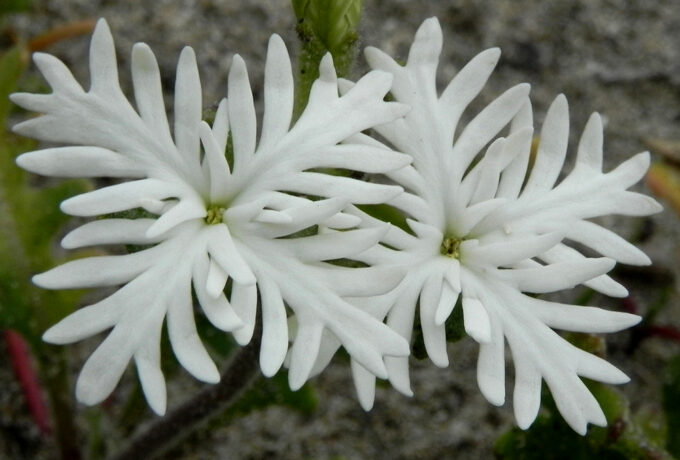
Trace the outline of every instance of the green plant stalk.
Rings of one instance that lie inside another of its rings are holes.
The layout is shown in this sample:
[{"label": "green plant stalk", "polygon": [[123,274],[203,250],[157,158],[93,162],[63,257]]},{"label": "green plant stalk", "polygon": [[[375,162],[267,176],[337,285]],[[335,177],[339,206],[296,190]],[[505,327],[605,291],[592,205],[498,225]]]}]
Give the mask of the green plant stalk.
[{"label": "green plant stalk", "polygon": [[319,64],[326,53],[330,52],[332,56],[337,75],[345,78],[350,72],[356,56],[357,32],[364,0],[292,0],[292,5],[298,21],[296,29],[300,42],[301,49],[299,54],[294,112],[294,118],[297,119],[306,107],[312,85],[319,75]]}]

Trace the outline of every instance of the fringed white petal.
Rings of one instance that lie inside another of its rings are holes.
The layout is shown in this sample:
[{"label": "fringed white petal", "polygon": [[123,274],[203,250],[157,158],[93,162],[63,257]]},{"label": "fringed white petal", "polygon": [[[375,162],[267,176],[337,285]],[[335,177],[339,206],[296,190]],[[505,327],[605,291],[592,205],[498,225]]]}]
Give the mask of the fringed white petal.
[{"label": "fringed white petal", "polygon": [[314,195],[342,197],[356,204],[374,204],[385,203],[403,192],[402,188],[398,186],[369,183],[354,180],[350,178],[311,172],[303,172],[287,178],[285,183],[281,183],[281,188],[293,192]]},{"label": "fringed white petal", "polygon": [[567,238],[587,246],[605,256],[630,265],[648,265],[652,263],[647,255],[630,243],[613,232],[589,221],[580,221],[573,224],[567,228],[566,237]]},{"label": "fringed white petal", "polygon": [[210,196],[219,199],[226,195],[230,178],[230,169],[226,158],[224,149],[216,138],[213,131],[206,122],[202,122],[200,128],[200,133],[201,139],[205,152],[205,161],[207,162],[210,184]]},{"label": "fringed white petal", "polygon": [[119,92],[117,64],[113,39],[111,32],[106,21],[101,18],[97,23],[91,41],[89,53],[91,92],[95,93],[104,94],[115,92]]},{"label": "fringed white petal", "polygon": [[439,306],[441,295],[443,281],[440,273],[434,273],[428,277],[423,286],[420,298],[420,319],[423,335],[425,347],[429,356],[433,363],[439,367],[447,367],[449,363],[446,347],[446,341],[445,330],[443,326],[435,323],[435,314]]},{"label": "fringed white petal", "polygon": [[228,83],[229,111],[234,157],[234,171],[249,161],[255,150],[257,124],[251,88],[245,63],[239,55],[235,55],[232,60]]},{"label": "fringed white petal", "polygon": [[351,364],[351,368],[353,380],[359,402],[362,408],[366,411],[370,411],[373,406],[375,398],[376,377],[369,371],[356,361],[352,359]]},{"label": "fringed white petal", "polygon": [[465,330],[473,339],[479,343],[489,343],[491,340],[491,327],[489,317],[483,304],[478,299],[470,297],[463,296],[462,301],[464,316],[464,322]]},{"label": "fringed white petal", "polygon": [[164,376],[160,366],[161,362],[160,349],[162,323],[158,323],[157,328],[150,328],[147,336],[141,346],[134,354],[134,358],[141,386],[145,397],[153,411],[157,414],[161,416],[165,414],[167,402],[167,394]]},{"label": "fringed white petal", "polygon": [[598,172],[602,172],[603,154],[603,126],[601,117],[598,113],[594,113],[590,116],[579,142],[576,159],[577,163],[588,167]]},{"label": "fringed white petal", "polygon": [[262,371],[265,376],[270,377],[277,373],[280,368],[283,364],[288,348],[288,331],[286,310],[278,287],[266,277],[261,277],[258,281],[260,291],[262,307],[262,341],[260,349],[260,366]]},{"label": "fringed white petal", "polygon": [[216,383],[221,379],[216,366],[203,345],[197,332],[193,312],[190,291],[187,287],[168,299],[167,324],[169,339],[174,353],[180,363],[186,370],[199,380],[210,383]]},{"label": "fringed white petal", "polygon": [[501,278],[516,285],[519,290],[523,292],[542,293],[551,292],[574,287],[579,284],[605,273],[612,269],[616,262],[611,259],[605,258],[591,258],[578,261],[557,263],[537,268],[500,270],[499,274]]},{"label": "fringed white petal", "polygon": [[112,286],[128,282],[136,277],[147,269],[155,262],[158,251],[152,249],[121,256],[107,256],[93,257],[71,261],[33,277],[33,282],[39,286],[48,289],[67,289]]},{"label": "fringed white petal", "polygon": [[298,390],[306,382],[310,375],[318,355],[323,329],[323,324],[311,320],[301,321],[291,349],[289,372],[288,378],[290,387],[293,391]]},{"label": "fringed white petal", "polygon": [[380,173],[398,170],[410,164],[412,160],[410,156],[382,148],[355,144],[342,144],[316,150],[315,155],[302,156],[295,164],[301,170],[311,168],[321,163],[327,168],[339,168],[370,173]]},{"label": "fringed white petal", "polygon": [[232,331],[244,325],[233,309],[223,293],[214,296],[209,293],[207,289],[208,280],[211,262],[206,254],[198,255],[196,260],[193,261],[193,285],[198,300],[209,321],[216,327],[225,331]]},{"label": "fringed white petal", "polygon": [[164,138],[169,144],[172,140],[163,98],[160,73],[157,61],[150,48],[146,44],[138,43],[133,46],[132,55],[132,74],[134,91],[137,108],[142,119],[152,132],[160,138]]},{"label": "fringed white petal", "polygon": [[75,79],[70,71],[62,61],[51,55],[41,52],[33,53],[33,60],[47,82],[53,90],[54,93],[62,93],[73,96],[81,94],[85,92]]},{"label": "fringed white petal", "polygon": [[235,330],[233,333],[235,340],[242,346],[249,343],[253,334],[256,320],[257,308],[257,288],[256,284],[244,285],[235,282],[232,286],[232,290],[230,302],[235,312],[244,325],[240,328]]},{"label": "fringed white petal", "polygon": [[198,164],[200,149],[199,130],[202,114],[202,94],[195,53],[191,47],[185,47],[181,52],[177,68],[177,73],[175,85],[175,91],[174,112],[175,116],[174,127],[175,143],[185,163],[191,165]]},{"label": "fringed white petal", "polygon": [[520,84],[508,90],[485,108],[468,124],[461,134],[448,157],[452,165],[454,180],[459,180],[474,158],[485,144],[489,142],[512,118],[525,103],[530,88],[528,84]]},{"label": "fringed white petal", "polygon": [[250,268],[241,255],[232,238],[227,225],[219,224],[221,225],[215,225],[204,231],[209,234],[207,250],[215,262],[219,264],[226,273],[236,282],[242,284],[254,284],[256,280],[254,275]]},{"label": "fringed white petal", "polygon": [[264,151],[279,142],[288,131],[292,119],[294,95],[293,93],[294,85],[290,60],[287,50],[283,41],[278,35],[272,35],[269,42],[265,67],[264,99],[265,107],[260,140],[258,149]]},{"label": "fringed white petal", "polygon": [[62,246],[67,249],[73,249],[97,245],[120,244],[130,244],[141,245],[152,244],[161,240],[150,238],[147,235],[148,228],[153,224],[154,219],[103,219],[87,223],[69,232],[61,241]]},{"label": "fringed white petal", "polygon": [[527,299],[525,303],[539,320],[552,328],[557,329],[587,333],[610,333],[626,329],[639,323],[641,319],[639,316],[622,312],[615,312],[593,307],[563,304],[536,299]]},{"label": "fringed white petal", "polygon": [[172,196],[174,191],[170,184],[156,179],[143,179],[114,185],[76,196],[63,201],[60,208],[66,213],[77,216],[93,216],[128,210],[141,206],[144,200],[152,199],[161,200]]},{"label": "fringed white petal", "polygon": [[459,296],[459,291],[453,289],[448,281],[442,284],[442,290],[438,305],[434,315],[434,320],[435,324],[440,326],[445,324],[446,321],[454,309]]},{"label": "fringed white petal", "polygon": [[532,194],[545,192],[553,187],[558,177],[563,165],[567,150],[569,131],[569,116],[567,103],[565,95],[560,95],[554,101],[549,109],[540,134],[540,142],[532,170],[522,194]]},{"label": "fringed white petal", "polygon": [[136,178],[145,177],[137,163],[115,152],[105,149],[94,147],[62,147],[34,151],[20,155],[16,160],[17,164],[24,169],[42,175],[61,177],[117,177]]},{"label": "fringed white petal", "polygon": [[[43,335],[43,340],[49,343],[58,344],[66,344],[76,342],[94,335],[114,326],[120,317],[121,310],[118,304],[113,304],[112,296],[104,300],[95,304],[79,309],[48,329]],[[120,289],[117,294],[123,292]]]},{"label": "fringed white petal", "polygon": [[490,331],[488,342],[481,342],[477,365],[477,381],[481,392],[490,403],[497,406],[503,405],[505,401],[505,371],[504,338],[502,328],[498,320],[494,319],[489,319]]},{"label": "fringed white petal", "polygon": [[350,258],[372,247],[378,243],[388,230],[387,226],[382,228],[354,230],[346,232],[336,232],[316,235],[303,238],[292,238],[281,241],[281,246],[289,250],[297,259],[307,262],[316,262],[344,258]]},{"label": "fringed white petal", "polygon": [[[445,116],[447,125],[455,127],[462,113],[469,104],[479,93],[483,88],[500,58],[501,52],[499,48],[490,48],[478,54],[460,70],[443,91],[439,100],[440,110]],[[453,137],[449,140],[453,142]]]}]

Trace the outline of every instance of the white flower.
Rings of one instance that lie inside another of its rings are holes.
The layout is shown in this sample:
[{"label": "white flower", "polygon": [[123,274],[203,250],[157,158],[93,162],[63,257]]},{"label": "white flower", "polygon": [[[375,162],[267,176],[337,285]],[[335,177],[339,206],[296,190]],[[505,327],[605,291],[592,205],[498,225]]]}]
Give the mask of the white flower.
[{"label": "white flower", "polygon": [[[160,333],[165,318],[172,348],[180,363],[195,377],[206,382],[218,382],[220,374],[199,339],[193,317],[192,284],[204,314],[217,328],[232,332],[238,344],[249,343],[255,324],[258,289],[262,307],[263,334],[260,357],[262,372],[269,377],[278,371],[289,349],[286,305],[295,313],[297,333],[290,352],[290,384],[295,390],[306,381],[316,358],[322,334],[336,336],[353,358],[377,375],[387,378],[383,356],[407,356],[408,342],[379,321],[343,300],[342,296],[370,296],[391,290],[404,274],[398,270],[375,268],[351,269],[326,264],[325,260],[350,257],[376,244],[386,229],[364,229],[280,239],[317,224],[340,229],[353,228],[360,219],[342,212],[348,203],[380,203],[402,192],[402,187],[364,183],[347,177],[336,177],[310,171],[321,166],[379,173],[401,168],[412,160],[407,156],[345,140],[358,132],[402,116],[408,107],[382,101],[392,81],[386,72],[369,72],[350,92],[339,98],[336,77],[330,55],[323,60],[306,109],[292,129],[293,83],[290,61],[283,41],[275,34],[269,42],[264,85],[265,108],[261,135],[256,145],[256,116],[245,64],[238,55],[233,58],[228,85],[229,100],[221,101],[212,127],[202,121],[201,90],[194,52],[186,47],[180,57],[176,77],[173,139],[164,107],[158,65],[148,46],[136,43],[131,54],[136,111],[119,88],[114,44],[106,21],[99,21],[90,47],[91,89],[84,91],[59,59],[37,53],[34,60],[54,91],[50,94],[14,94],[11,99],[20,106],[45,114],[15,126],[17,133],[69,146],[35,151],[20,156],[17,161],[21,167],[44,175],[77,177],[110,177],[134,179],[67,199],[61,210],[75,216],[94,216],[142,208],[158,217],[137,219],[107,218],[90,222],[69,233],[61,243],[67,248],[114,244],[150,245],[137,253],[78,259],[34,277],[35,284],[51,289],[125,285],[101,301],[76,311],[46,332],[43,339],[62,345],[114,328],[85,364],[77,382],[77,399],[89,405],[103,400],[113,390],[130,359],[134,358],[145,395],[151,407],[161,415],[166,409],[165,383],[160,366]],[[229,138],[234,149],[231,167],[224,156]],[[223,293],[228,277],[233,280],[229,299]],[[330,197],[312,202],[307,196]]]},{"label": "white flower", "polygon": [[[639,322],[639,316],[540,300],[523,293],[552,293],[581,283],[607,295],[626,296],[628,291],[605,274],[618,262],[640,265],[651,263],[642,252],[612,232],[587,219],[609,214],[647,215],[661,210],[654,199],[625,190],[641,178],[650,164],[648,153],[638,154],[609,173],[602,173],[602,121],[596,113],[590,118],[579,144],[574,169],[556,185],[567,151],[569,125],[566,99],[560,95],[551,106],[542,128],[536,163],[527,173],[533,131],[527,84],[509,89],[480,112],[455,136],[457,124],[464,110],[482,88],[500,56],[498,48],[484,51],[465,66],[438,97],[435,80],[443,34],[436,18],[426,20],[417,33],[404,67],[376,48],[367,48],[366,54],[370,67],[393,73],[393,98],[413,108],[404,118],[375,128],[395,149],[413,156],[413,165],[386,175],[408,190],[390,203],[407,213],[412,234],[393,227],[383,241],[392,248],[376,247],[363,254],[365,262],[408,265],[409,273],[396,290],[382,297],[383,309],[374,308],[376,318],[387,314],[387,324],[406,338],[410,338],[417,304],[428,357],[438,366],[448,366],[444,324],[461,296],[465,330],[480,346],[477,377],[481,391],[492,404],[501,405],[505,401],[504,339],[508,340],[515,366],[514,410],[519,427],[528,428],[538,413],[542,379],[547,383],[564,418],[578,433],[585,433],[587,423],[607,424],[602,410],[578,376],[609,383],[625,383],[629,378],[606,361],[579,349],[560,337],[552,328],[584,332],[614,332]],[[411,394],[407,357],[386,359],[391,384],[406,394]],[[374,377],[360,370],[355,378],[364,407],[372,406]],[[604,256],[591,259],[570,244],[578,243]],[[356,210],[368,225],[376,220]],[[501,137],[501,131],[510,123],[509,133]]]}]

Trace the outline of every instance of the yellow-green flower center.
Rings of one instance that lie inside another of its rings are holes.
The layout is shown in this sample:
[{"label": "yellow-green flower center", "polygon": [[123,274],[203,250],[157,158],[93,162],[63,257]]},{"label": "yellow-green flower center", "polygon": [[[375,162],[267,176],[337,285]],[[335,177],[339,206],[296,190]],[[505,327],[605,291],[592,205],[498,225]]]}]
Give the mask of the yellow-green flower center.
[{"label": "yellow-green flower center", "polygon": [[440,247],[440,252],[442,255],[456,259],[460,259],[460,246],[463,240],[462,238],[450,237],[445,237]]},{"label": "yellow-green flower center", "polygon": [[210,205],[207,209],[207,214],[204,219],[207,225],[215,225],[223,223],[223,216],[225,208],[219,205]]}]

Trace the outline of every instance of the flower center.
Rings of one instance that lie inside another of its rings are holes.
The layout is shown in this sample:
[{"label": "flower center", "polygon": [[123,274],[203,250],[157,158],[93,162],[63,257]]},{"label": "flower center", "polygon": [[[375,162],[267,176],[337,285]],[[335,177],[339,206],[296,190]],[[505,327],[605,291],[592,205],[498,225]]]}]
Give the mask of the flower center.
[{"label": "flower center", "polygon": [[462,238],[452,237],[445,237],[440,247],[440,252],[442,255],[456,259],[460,259],[460,246],[463,240]]},{"label": "flower center", "polygon": [[223,216],[225,208],[219,205],[210,205],[207,209],[207,214],[204,219],[207,225],[215,225],[223,223]]}]

